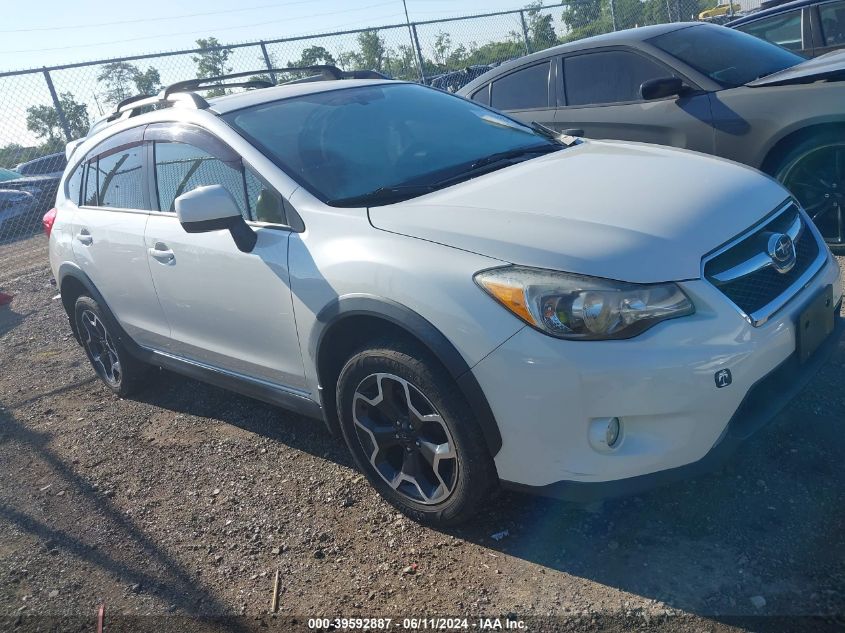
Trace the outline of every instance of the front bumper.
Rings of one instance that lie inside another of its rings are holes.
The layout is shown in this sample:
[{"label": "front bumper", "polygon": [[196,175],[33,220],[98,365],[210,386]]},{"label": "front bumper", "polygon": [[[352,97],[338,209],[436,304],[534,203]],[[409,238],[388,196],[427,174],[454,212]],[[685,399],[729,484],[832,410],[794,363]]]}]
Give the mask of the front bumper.
[{"label": "front bumper", "polygon": [[[585,342],[559,341],[526,327],[472,369],[489,401],[503,437],[503,447],[494,459],[503,485],[551,496],[580,500],[638,492],[655,485],[700,473],[712,468],[746,438],[774,417],[809,381],[836,346],[845,328],[838,316],[835,331],[805,364],[799,365],[795,352],[795,323],[800,312],[822,287],[831,283],[839,290],[839,269],[832,257],[811,283],[762,327],[753,328],[715,288],[702,281],[684,282],[684,289],[696,303],[697,314],[658,325],[639,337],[625,341]],[[590,444],[588,430],[592,419],[618,416],[623,421],[623,440],[613,451],[599,451]],[[732,371],[732,385],[718,389],[713,375],[725,367]]]}]

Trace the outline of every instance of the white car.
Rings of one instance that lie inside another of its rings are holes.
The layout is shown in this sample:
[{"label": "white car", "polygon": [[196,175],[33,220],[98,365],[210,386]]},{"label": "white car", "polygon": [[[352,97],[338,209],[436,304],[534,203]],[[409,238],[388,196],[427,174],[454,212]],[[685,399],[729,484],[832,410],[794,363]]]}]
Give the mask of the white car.
[{"label": "white car", "polygon": [[522,124],[479,104],[420,85],[395,81],[346,79],[338,70],[331,80],[276,86],[206,100],[198,95],[204,81],[183,82],[157,96],[155,112],[135,112],[151,100],[130,102],[73,149],[54,211],[46,217],[51,265],[73,330],[105,385],[123,397],[139,386],[149,365],[168,368],[305,414],[342,433],[360,469],[387,500],[416,519],[445,526],[469,518],[499,485],[573,498],[634,491],[702,469],[769,419],[805,385],[842,334],[840,270],[812,223],[778,183],[752,169],[702,154],[641,144],[581,141]]}]

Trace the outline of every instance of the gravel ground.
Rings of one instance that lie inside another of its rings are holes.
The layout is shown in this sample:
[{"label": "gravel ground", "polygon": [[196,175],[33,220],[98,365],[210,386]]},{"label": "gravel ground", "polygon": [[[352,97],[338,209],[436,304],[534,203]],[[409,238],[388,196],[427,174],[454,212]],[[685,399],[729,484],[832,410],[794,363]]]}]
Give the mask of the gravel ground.
[{"label": "gravel ground", "polygon": [[[306,630],[309,617],[417,617],[482,615],[525,619],[525,630],[842,630],[845,626],[845,471],[842,467],[845,396],[845,343],[840,347],[813,384],[770,426],[749,442],[721,472],[635,497],[583,506],[502,493],[473,525],[451,531],[428,530],[404,518],[380,500],[353,467],[343,445],[310,420],[162,371],[135,399],[118,400],[95,380],[82,351],[72,338],[49,274],[43,237],[0,250],[0,289],[15,296],[12,305],[0,308],[0,630],[94,631],[98,606],[106,604],[105,630]],[[278,614],[268,613],[275,572],[281,577]],[[820,616],[798,620],[779,617]]]}]

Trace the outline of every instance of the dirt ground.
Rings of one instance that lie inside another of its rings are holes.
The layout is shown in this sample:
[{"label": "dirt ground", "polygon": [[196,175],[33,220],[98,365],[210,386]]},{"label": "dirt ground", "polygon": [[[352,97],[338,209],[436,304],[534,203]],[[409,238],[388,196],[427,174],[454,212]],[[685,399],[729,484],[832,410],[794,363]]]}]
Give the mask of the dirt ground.
[{"label": "dirt ground", "polygon": [[[328,436],[320,424],[162,370],[135,399],[119,400],[98,383],[69,329],[48,270],[45,241],[41,236],[0,249],[0,290],[15,295],[12,305],[0,308],[0,631],[95,631],[98,606],[105,604],[105,631],[196,631],[309,630],[309,617],[391,617],[393,630],[414,628],[404,618],[469,617],[468,629],[480,629],[476,616],[508,618],[526,630],[796,631],[845,629],[845,342],[798,401],[744,447],[721,472],[634,497],[583,506],[502,493],[473,525],[447,532],[424,528],[400,516],[380,499],[354,469],[341,441]],[[279,613],[269,614],[275,572],[280,576]],[[441,623],[416,623],[419,631]]]}]

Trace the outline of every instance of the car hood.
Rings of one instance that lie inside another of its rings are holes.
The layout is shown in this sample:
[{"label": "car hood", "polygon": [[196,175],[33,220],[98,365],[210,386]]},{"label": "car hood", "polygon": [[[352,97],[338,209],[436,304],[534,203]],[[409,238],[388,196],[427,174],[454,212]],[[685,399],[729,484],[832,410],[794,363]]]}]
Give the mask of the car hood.
[{"label": "car hood", "polygon": [[514,165],[402,203],[369,208],[370,221],[376,228],[440,243],[512,263],[641,283],[700,278],[701,257],[760,220],[789,196],[778,183],[750,168],[702,154],[644,144],[586,141],[567,149]]},{"label": "car hood", "polygon": [[754,87],[781,85],[793,83],[805,83],[822,79],[845,79],[845,50],[836,50],[813,59],[808,60],[790,68],[771,74],[748,83],[747,86]]}]

